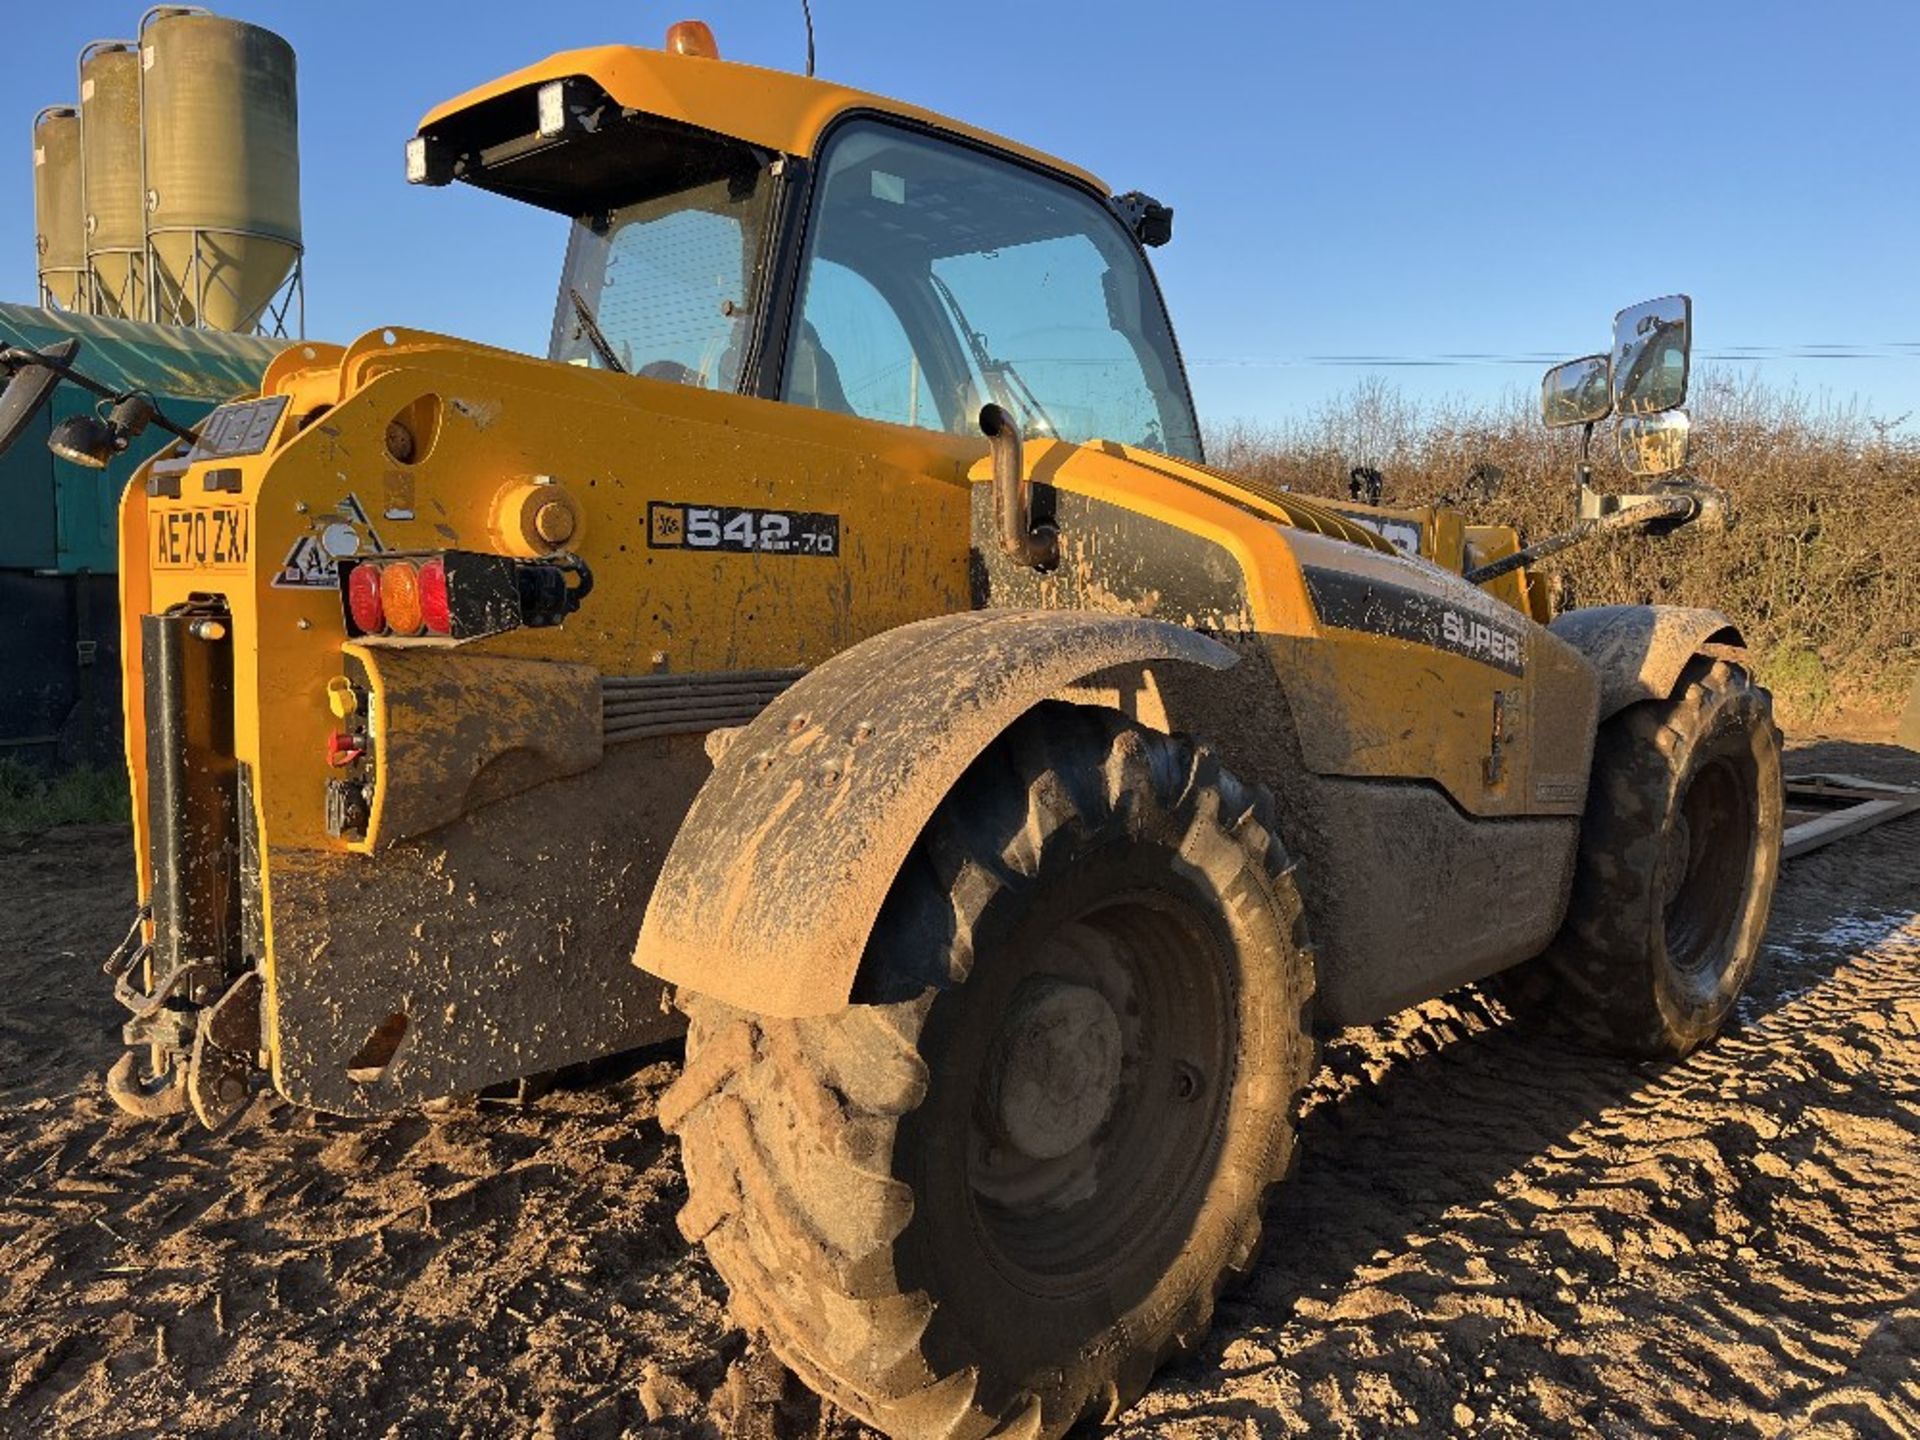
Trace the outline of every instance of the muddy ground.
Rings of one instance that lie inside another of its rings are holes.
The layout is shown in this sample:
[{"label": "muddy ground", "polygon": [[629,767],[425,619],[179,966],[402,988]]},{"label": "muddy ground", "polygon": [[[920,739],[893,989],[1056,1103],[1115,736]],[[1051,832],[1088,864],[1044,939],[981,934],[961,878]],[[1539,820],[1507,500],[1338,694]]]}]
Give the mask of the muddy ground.
[{"label": "muddy ground", "polygon": [[[1340,1037],[1328,1047],[1304,1123],[1303,1167],[1269,1210],[1270,1245],[1249,1288],[1224,1304],[1206,1347],[1165,1374],[1116,1435],[1240,1438],[1304,1430],[1330,1434],[1920,1436],[1920,816],[1790,864],[1777,900],[1764,968],[1729,1035],[1686,1063],[1626,1065],[1577,1053],[1518,1030],[1472,993]],[[132,906],[126,832],[94,827],[0,841],[0,1432],[23,1435],[863,1435],[861,1427],[811,1401],[726,1325],[721,1284],[672,1223],[683,1190],[653,1106],[677,1068],[671,1049],[525,1108],[488,1103],[451,1118],[358,1123],[304,1114],[262,1096],[226,1135],[120,1118],[99,1088],[117,1017],[97,968]],[[1793,765],[1920,782],[1920,759],[1888,747],[1834,743],[1796,752]]]}]

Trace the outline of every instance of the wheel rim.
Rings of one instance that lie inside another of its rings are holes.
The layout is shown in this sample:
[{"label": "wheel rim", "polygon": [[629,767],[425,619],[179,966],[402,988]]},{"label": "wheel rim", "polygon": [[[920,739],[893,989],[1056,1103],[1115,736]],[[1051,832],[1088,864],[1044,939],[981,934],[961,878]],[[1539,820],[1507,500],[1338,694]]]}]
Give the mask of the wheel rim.
[{"label": "wheel rim", "polygon": [[1155,892],[1122,897],[1089,909],[1019,951],[1011,1000],[976,1081],[966,1167],[971,1219],[987,1258],[1011,1283],[1031,1294],[1065,1298],[1098,1289],[1122,1256],[1137,1262],[1145,1246],[1177,1250],[1223,1137],[1237,1027],[1223,945],[1196,906]]},{"label": "wheel rim", "polygon": [[1699,768],[1686,786],[1663,846],[1666,954],[1671,965],[1698,988],[1713,989],[1729,955],[1728,940],[1740,916],[1750,877],[1756,823],[1754,778],[1731,758],[1718,757]]}]

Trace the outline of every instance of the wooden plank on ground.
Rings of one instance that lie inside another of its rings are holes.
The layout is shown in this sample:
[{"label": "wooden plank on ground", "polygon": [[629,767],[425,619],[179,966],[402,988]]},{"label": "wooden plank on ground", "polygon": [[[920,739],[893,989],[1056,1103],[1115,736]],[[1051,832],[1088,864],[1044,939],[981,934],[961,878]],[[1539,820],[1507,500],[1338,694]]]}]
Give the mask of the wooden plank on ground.
[{"label": "wooden plank on ground", "polygon": [[1790,795],[1853,800],[1864,800],[1881,796],[1902,796],[1920,793],[1912,788],[1829,771],[1786,776],[1785,787]]},{"label": "wooden plank on ground", "polygon": [[1872,799],[1820,816],[1789,828],[1783,838],[1781,859],[1792,859],[1843,838],[1847,838],[1884,823],[1920,811],[1920,792],[1908,792],[1900,796]]}]

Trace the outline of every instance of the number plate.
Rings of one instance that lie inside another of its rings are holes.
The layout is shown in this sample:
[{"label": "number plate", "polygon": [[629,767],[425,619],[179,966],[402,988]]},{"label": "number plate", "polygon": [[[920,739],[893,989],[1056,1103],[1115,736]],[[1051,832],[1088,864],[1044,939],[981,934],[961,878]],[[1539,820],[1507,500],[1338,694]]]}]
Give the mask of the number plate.
[{"label": "number plate", "polygon": [[248,564],[251,511],[239,505],[189,507],[153,512],[150,519],[152,565],[157,570],[184,569],[239,568]]},{"label": "number plate", "polygon": [[648,541],[649,547],[727,552],[833,556],[839,550],[839,518],[836,514],[653,501],[648,506]]}]

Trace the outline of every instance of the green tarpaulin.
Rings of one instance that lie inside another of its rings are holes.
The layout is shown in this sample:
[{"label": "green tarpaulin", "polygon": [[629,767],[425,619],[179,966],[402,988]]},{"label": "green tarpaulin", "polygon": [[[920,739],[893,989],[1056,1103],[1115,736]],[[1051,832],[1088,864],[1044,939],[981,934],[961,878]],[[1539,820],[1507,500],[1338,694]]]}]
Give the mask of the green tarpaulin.
[{"label": "green tarpaulin", "polygon": [[[0,303],[0,345],[37,349],[77,336],[82,344],[75,366],[112,388],[150,393],[170,419],[189,426],[220,402],[256,389],[269,361],[292,341],[78,315]],[[153,428],[105,472],[88,470],[54,458],[44,444],[52,424],[96,405],[96,397],[63,383],[39,419],[0,460],[0,568],[59,573],[112,571],[116,566],[114,546],[115,510],[123,487],[139,464],[171,440],[164,432]]]}]

